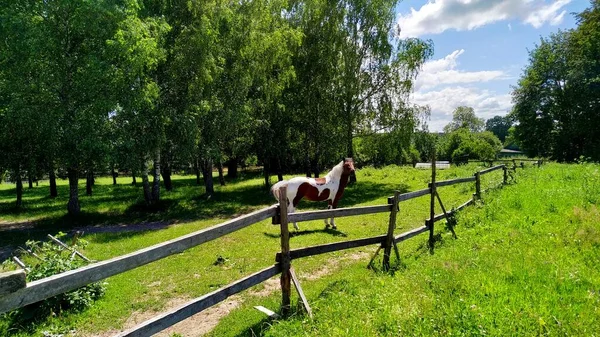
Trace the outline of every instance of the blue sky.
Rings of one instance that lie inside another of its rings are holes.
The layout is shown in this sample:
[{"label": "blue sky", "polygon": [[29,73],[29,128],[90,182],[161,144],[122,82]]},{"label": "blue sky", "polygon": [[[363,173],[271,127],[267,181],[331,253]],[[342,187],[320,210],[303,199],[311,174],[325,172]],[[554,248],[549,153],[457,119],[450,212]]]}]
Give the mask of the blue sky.
[{"label": "blue sky", "polygon": [[572,12],[580,12],[590,5],[588,0],[403,0],[397,8],[397,22],[401,29],[400,38],[417,37],[434,41],[435,56],[426,63],[417,79],[415,89],[411,97],[412,102],[421,105],[429,105],[431,109],[430,131],[440,131],[452,120],[452,112],[457,106],[464,105],[473,107],[477,116],[488,119],[496,115],[506,115],[512,107],[510,94],[512,85],[516,85],[524,67],[528,64],[528,49],[532,49],[542,36],[546,36],[561,29],[574,28],[576,23]]}]

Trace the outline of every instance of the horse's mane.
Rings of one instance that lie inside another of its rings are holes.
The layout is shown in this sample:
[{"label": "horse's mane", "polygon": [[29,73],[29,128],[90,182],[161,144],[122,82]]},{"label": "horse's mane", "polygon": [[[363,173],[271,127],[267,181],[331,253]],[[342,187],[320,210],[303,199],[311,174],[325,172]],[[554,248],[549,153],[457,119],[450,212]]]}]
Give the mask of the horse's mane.
[{"label": "horse's mane", "polygon": [[326,176],[327,177],[328,177],[331,179],[339,180],[340,179],[343,172],[343,167],[344,161],[342,161],[334,167]]}]

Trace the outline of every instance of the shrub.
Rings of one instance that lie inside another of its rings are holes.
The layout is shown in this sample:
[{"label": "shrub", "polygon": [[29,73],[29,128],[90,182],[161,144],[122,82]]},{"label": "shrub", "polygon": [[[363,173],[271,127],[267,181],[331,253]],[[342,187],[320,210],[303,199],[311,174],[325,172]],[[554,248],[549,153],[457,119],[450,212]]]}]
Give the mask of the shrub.
[{"label": "shrub", "polygon": [[[6,335],[17,327],[21,328],[33,325],[51,316],[57,316],[66,311],[81,311],[91,306],[93,302],[102,296],[105,291],[104,283],[96,282],[72,291],[55,296],[47,299],[1,315],[0,335]],[[27,241],[26,246],[27,250],[36,254],[41,259],[31,260],[38,262],[32,266],[26,276],[27,282],[33,281],[78,268],[87,264],[68,250],[49,242]],[[88,244],[85,240],[79,239],[71,248],[79,250]],[[8,260],[3,263],[4,268],[14,265],[13,261]],[[58,233],[57,238],[65,237],[65,233]]]}]

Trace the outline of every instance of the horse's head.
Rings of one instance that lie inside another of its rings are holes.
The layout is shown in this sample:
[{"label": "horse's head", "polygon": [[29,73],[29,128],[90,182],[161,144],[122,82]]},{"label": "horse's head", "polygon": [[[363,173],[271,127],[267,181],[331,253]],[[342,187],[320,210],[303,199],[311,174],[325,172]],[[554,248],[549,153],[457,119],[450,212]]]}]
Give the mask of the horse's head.
[{"label": "horse's head", "polygon": [[345,158],[343,162],[343,169],[344,175],[349,175],[350,178],[349,182],[352,183],[356,182],[356,177],[355,172],[354,163],[352,158]]}]

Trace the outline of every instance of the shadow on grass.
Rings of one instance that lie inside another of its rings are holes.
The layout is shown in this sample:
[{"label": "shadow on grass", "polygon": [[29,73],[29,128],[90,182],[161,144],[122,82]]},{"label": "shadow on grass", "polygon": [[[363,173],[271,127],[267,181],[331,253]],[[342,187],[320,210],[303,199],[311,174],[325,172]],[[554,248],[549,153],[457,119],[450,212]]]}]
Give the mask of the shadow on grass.
[{"label": "shadow on grass", "polygon": [[[329,234],[335,237],[345,237],[349,236],[345,233],[335,229],[327,228],[322,228],[324,229],[312,230],[305,230],[291,231],[290,234],[290,238],[318,233],[322,233]],[[279,239],[281,236],[278,232],[277,234],[273,233],[263,232],[263,233],[266,237]]]},{"label": "shadow on grass", "polygon": [[[5,215],[0,217],[0,247],[22,245],[28,240],[44,240],[47,234],[54,234],[60,231],[67,232],[75,228],[90,227],[95,228],[123,226],[123,224],[158,223],[154,229],[166,228],[170,224],[217,218],[229,219],[276,203],[275,199],[261,183],[243,184],[249,179],[258,178],[261,173],[249,172],[241,172],[237,179],[228,179],[225,187],[215,186],[216,192],[208,199],[204,194],[204,188],[197,185],[194,177],[173,180],[174,190],[170,192],[162,191],[161,200],[156,206],[148,207],[143,200],[141,186],[133,186],[129,184],[109,185],[98,184],[94,188],[92,196],[80,195],[80,201],[83,211],[77,216],[66,215],[66,204],[68,200],[68,186],[59,185],[59,196],[53,199],[48,196],[49,191],[47,185],[24,190],[24,205],[18,210],[14,205],[14,189],[0,190],[0,214]],[[349,207],[379,199],[383,201],[393,193],[394,188],[406,192],[407,186],[403,184],[396,186],[389,186],[383,183],[373,183],[360,180],[347,187],[339,207]],[[305,235],[321,232],[337,236],[346,236],[341,232],[328,229],[295,232],[292,236]],[[325,209],[327,204],[302,201],[299,209]],[[132,231],[131,236],[144,231],[139,229]]]}]

